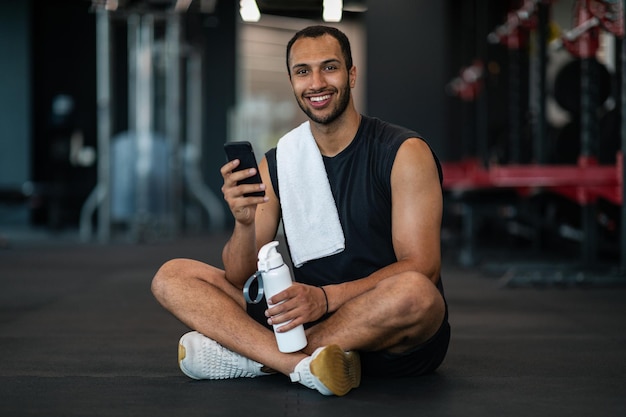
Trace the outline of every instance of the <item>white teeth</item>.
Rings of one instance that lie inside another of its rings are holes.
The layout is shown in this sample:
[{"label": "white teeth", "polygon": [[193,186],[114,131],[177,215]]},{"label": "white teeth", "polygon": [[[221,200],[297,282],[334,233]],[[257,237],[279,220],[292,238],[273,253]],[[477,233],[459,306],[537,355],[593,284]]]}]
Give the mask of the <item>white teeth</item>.
[{"label": "white teeth", "polygon": [[326,100],[330,98],[330,95],[326,95],[324,96],[314,97],[310,97],[310,100],[314,102],[320,102]]}]

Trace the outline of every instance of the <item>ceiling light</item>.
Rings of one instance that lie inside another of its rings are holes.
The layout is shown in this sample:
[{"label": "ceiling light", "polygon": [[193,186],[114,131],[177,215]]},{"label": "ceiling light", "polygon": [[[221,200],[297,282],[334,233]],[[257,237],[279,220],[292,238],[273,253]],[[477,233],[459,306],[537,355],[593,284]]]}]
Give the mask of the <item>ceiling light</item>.
[{"label": "ceiling light", "polygon": [[342,17],[343,1],[341,0],[323,0],[323,20],[327,22],[340,22]]},{"label": "ceiling light", "polygon": [[259,22],[261,15],[255,0],[240,0],[240,14],[243,21],[248,22]]},{"label": "ceiling light", "polygon": [[118,0],[106,0],[105,6],[105,10],[110,11],[115,11],[118,9],[119,3],[118,5]]},{"label": "ceiling light", "polygon": [[192,1],[193,0],[176,0],[175,7],[175,11],[180,12],[186,12],[189,8]]},{"label": "ceiling light", "polygon": [[345,1],[343,7],[343,11],[355,13],[363,13],[367,11],[367,5],[363,3],[365,2],[360,1],[349,0]]}]

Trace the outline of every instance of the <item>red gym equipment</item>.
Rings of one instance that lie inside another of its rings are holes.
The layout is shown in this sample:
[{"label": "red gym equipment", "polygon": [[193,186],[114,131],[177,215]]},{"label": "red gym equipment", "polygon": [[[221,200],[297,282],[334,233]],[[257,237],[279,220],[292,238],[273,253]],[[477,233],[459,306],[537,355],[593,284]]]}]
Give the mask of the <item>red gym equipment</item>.
[{"label": "red gym equipment", "polygon": [[[481,192],[513,191],[518,198],[535,195],[538,191],[560,196],[579,205],[582,219],[581,256],[568,266],[554,265],[549,273],[543,270],[538,273],[536,265],[519,266],[507,272],[506,284],[513,286],[531,283],[552,284],[558,282],[568,284],[626,284],[626,210],[624,206],[625,170],[622,152],[626,147],[626,66],[626,49],[622,40],[624,36],[624,9],[622,0],[577,0],[574,11],[573,28],[562,35],[556,43],[567,50],[575,60],[580,84],[576,93],[579,98],[579,107],[570,108],[578,124],[579,154],[576,160],[566,164],[549,163],[546,148],[546,67],[550,8],[556,0],[525,0],[520,7],[509,12],[504,23],[490,33],[487,41],[493,45],[502,45],[515,54],[528,43],[530,31],[536,31],[536,46],[539,50],[537,66],[538,78],[532,87],[537,89],[533,106],[536,113],[533,126],[533,153],[531,161],[523,162],[518,149],[520,145],[519,124],[514,121],[510,122],[509,159],[503,163],[481,155],[469,155],[460,161],[443,163],[445,193],[462,206],[465,240],[461,262],[467,264],[475,264],[473,226],[476,209],[481,203]],[[615,37],[617,46],[615,79],[618,89],[615,101],[622,122],[620,126],[621,149],[616,152],[611,163],[599,163],[594,145],[599,133],[595,112],[600,103],[606,99],[594,71],[601,30]],[[596,205],[600,200],[620,208],[620,265],[616,268],[598,268],[597,249],[597,218]],[[471,65],[462,69],[457,77],[448,84],[448,93],[466,102],[476,101],[482,92],[486,74],[484,61],[478,57]],[[518,92],[519,84],[514,83],[509,95],[509,109],[515,113],[520,113]],[[534,269],[534,278],[530,279],[527,271]],[[519,69],[513,66],[511,70],[514,77]]]}]

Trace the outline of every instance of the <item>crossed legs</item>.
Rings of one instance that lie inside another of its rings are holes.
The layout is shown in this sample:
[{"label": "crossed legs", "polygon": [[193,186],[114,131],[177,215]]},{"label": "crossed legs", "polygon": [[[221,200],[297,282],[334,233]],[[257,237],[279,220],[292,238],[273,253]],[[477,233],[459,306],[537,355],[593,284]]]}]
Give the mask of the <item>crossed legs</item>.
[{"label": "crossed legs", "polygon": [[243,293],[226,281],[223,271],[203,263],[187,259],[176,259],[168,262],[159,269],[152,282],[152,291],[158,301],[187,326],[214,340],[229,349],[286,375],[293,371],[296,364],[307,355],[303,353],[285,354],[278,351],[273,333],[247,315]]},{"label": "crossed legs", "polygon": [[398,353],[408,350],[427,340],[436,333],[443,320],[445,312],[444,301],[436,287],[422,274],[407,272],[383,280],[376,287],[346,303],[329,318],[307,330],[308,346],[301,352],[285,354],[278,351],[272,331],[258,323],[247,314],[242,292],[226,281],[223,271],[209,265],[189,259],[176,259],[168,262],[159,269],[152,282],[152,292],[160,303],[186,325],[219,343],[229,349],[288,376],[300,361],[313,353],[317,348],[333,344],[339,345],[344,351],[353,350],[371,351],[382,350]]}]

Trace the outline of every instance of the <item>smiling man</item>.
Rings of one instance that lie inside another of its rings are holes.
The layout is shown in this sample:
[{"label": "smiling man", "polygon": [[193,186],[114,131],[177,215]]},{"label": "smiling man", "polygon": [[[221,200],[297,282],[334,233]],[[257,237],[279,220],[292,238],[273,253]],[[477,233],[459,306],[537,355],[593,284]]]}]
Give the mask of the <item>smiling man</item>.
[{"label": "smiling man", "polygon": [[[351,92],[357,80],[357,68],[353,65],[349,40],[340,30],[325,26],[312,26],[297,32],[287,45],[286,59],[289,78],[297,102],[309,120],[281,138],[276,148],[269,150],[259,165],[262,184],[237,184],[255,173],[254,169],[237,171],[238,159],[220,168],[224,181],[222,191],[235,220],[234,232],[222,251],[224,270],[190,259],[174,259],[163,265],[153,279],[152,291],[161,304],[192,329],[179,340],[179,366],[186,375],[195,379],[218,379],[259,376],[280,373],[325,395],[344,395],[359,385],[361,376],[414,377],[435,371],[446,355],[450,334],[441,276],[440,235],[442,212],[441,167],[430,147],[416,132],[359,113],[355,108]],[[245,281],[255,272],[258,250],[276,237],[281,219],[294,265],[295,284],[269,300],[273,306],[258,314],[247,310],[242,291]],[[284,332],[304,323],[308,344],[301,352],[280,353],[270,326]],[[265,197],[248,197],[244,195],[264,189]]]}]

